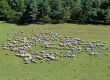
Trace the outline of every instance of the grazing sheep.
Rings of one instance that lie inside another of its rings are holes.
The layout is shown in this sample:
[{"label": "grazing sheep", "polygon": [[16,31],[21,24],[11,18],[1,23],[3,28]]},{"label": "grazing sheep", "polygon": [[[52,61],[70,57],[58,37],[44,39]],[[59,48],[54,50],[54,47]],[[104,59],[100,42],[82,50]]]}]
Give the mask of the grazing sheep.
[{"label": "grazing sheep", "polygon": [[[85,52],[89,53],[91,55],[96,55],[94,56],[100,55],[102,51],[109,50],[107,49],[109,48],[105,47],[106,43],[102,43],[99,41],[93,41],[91,42],[82,40],[79,38],[75,38],[68,36],[63,37],[62,35],[58,35],[57,33],[49,32],[37,34],[36,35],[34,31],[33,33],[35,34],[32,36],[28,36],[28,34],[26,33],[22,33],[24,32],[21,31],[17,32],[13,34],[13,38],[10,37],[11,34],[9,33],[7,34],[8,38],[8,43],[4,43],[2,47],[4,47],[2,48],[7,50],[14,51],[15,51],[17,56],[21,57],[25,62],[25,63],[29,63],[33,62],[35,63],[40,60],[41,62],[48,61],[57,60],[60,55],[60,57],[73,58],[77,56],[73,53],[77,53],[81,52],[79,53]],[[38,46],[40,44],[45,50],[42,50],[40,53],[36,52],[32,52],[32,47],[34,46]],[[55,51],[46,52],[45,49],[46,50],[48,51],[48,49],[54,49]],[[54,46],[54,45],[56,41],[59,42],[58,44]],[[58,53],[57,50],[61,52],[62,53]],[[108,55],[108,53],[105,54]],[[67,51],[66,53],[64,52]],[[33,54],[28,54],[31,53]]]}]

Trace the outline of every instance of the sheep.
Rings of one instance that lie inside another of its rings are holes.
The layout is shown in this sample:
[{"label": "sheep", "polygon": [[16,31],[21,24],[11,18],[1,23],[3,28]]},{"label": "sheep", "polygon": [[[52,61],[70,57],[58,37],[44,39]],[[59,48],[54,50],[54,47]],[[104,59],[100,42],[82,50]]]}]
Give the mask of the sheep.
[{"label": "sheep", "polygon": [[[100,41],[93,41],[91,42],[82,40],[79,38],[75,38],[68,36],[64,37],[61,35],[56,34],[58,33],[49,32],[37,34],[34,33],[34,36],[31,36],[31,37],[27,35],[27,32],[26,34],[20,31],[21,32],[15,33],[14,34],[15,37],[11,38],[10,36],[8,37],[9,39],[7,44],[3,44],[3,49],[5,49],[17,52],[16,55],[22,58],[23,58],[23,59],[26,63],[35,62],[35,64],[38,60],[42,61],[46,61],[57,60],[60,55],[60,57],[73,58],[77,56],[73,53],[83,52],[86,52],[90,54],[91,55],[100,55],[103,50],[107,50],[109,49],[105,47],[105,43],[101,43]],[[36,45],[41,44],[41,48],[42,47],[46,50],[42,50],[40,53],[42,54],[38,54],[38,52],[33,52],[36,54],[30,54],[26,52],[32,52],[31,50],[33,46],[38,46]],[[51,51],[47,53],[45,53],[47,48],[52,49],[59,50],[63,53],[60,54],[55,51]],[[54,45],[54,41],[58,41],[60,43],[56,46],[52,46]],[[65,49],[68,52],[64,53]],[[10,35],[9,33],[8,35]],[[108,56],[108,53],[107,54]]]}]

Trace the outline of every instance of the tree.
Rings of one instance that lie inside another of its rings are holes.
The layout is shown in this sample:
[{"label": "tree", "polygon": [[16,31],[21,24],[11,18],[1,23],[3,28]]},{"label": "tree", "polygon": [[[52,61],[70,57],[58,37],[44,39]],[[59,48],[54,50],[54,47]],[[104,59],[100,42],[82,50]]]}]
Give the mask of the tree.
[{"label": "tree", "polygon": [[28,0],[26,1],[25,2],[25,6],[26,4],[25,11],[24,10],[23,15],[20,20],[21,21],[27,23],[28,23],[32,22],[36,20],[36,16],[38,12],[37,11],[37,3],[38,5],[37,0]]},{"label": "tree", "polygon": [[110,21],[110,8],[107,9],[107,14],[106,19],[109,23]]},{"label": "tree", "polygon": [[19,17],[18,16],[18,15],[15,10],[11,9],[10,5],[9,5],[7,0],[1,0],[0,3],[0,11],[1,17],[8,21],[17,21]]},{"label": "tree", "polygon": [[70,20],[71,16],[71,0],[62,0],[62,5],[63,9],[62,7],[63,15],[63,20],[66,22]]},{"label": "tree", "polygon": [[71,19],[72,21],[77,20],[81,18],[82,7],[81,0],[72,0],[71,3],[70,7],[71,13]]},{"label": "tree", "polygon": [[38,7],[36,8],[38,8],[37,21],[40,22],[40,21],[43,22],[49,22],[50,20],[49,16],[50,12],[50,8],[48,0],[38,0]]},{"label": "tree", "polygon": [[49,4],[51,8],[50,16],[52,23],[58,23],[63,20],[63,13],[62,0],[49,0],[50,4]]},{"label": "tree", "polygon": [[91,22],[104,22],[109,21],[110,17],[109,18],[110,12],[110,1],[108,0],[0,0],[0,20],[10,21],[12,22],[23,23],[40,22],[46,23],[48,22],[53,23],[66,22],[70,21],[74,22],[77,21],[86,23],[86,22],[90,23]]}]

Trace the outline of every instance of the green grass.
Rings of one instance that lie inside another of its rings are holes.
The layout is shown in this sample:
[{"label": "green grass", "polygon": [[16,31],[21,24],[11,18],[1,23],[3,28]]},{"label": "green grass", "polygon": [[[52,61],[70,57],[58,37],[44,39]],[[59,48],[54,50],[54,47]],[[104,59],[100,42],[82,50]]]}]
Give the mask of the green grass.
[{"label": "green grass", "polygon": [[[27,32],[30,34],[32,34],[32,30],[33,30],[37,33],[45,32],[49,31],[56,32],[65,36],[66,35],[77,37],[87,41],[100,40],[103,42],[106,42],[108,47],[110,48],[110,26],[94,25],[85,25],[67,24],[58,24],[54,25],[50,24],[42,25],[35,25],[33,24],[25,26],[19,26],[12,24],[2,23],[1,21],[0,26],[0,80],[109,80],[110,78],[110,56],[102,55],[98,57],[90,56],[86,54],[78,54],[78,57],[73,59],[61,59],[57,61],[49,62],[45,63],[41,63],[39,62],[35,64],[24,64],[24,62],[20,58],[15,56],[15,53],[10,51],[4,50],[1,48],[2,44],[6,42],[7,37],[7,33],[10,33],[17,32],[20,30]],[[10,55],[6,55],[7,52]],[[109,54],[110,52],[110,51],[108,52]]]}]

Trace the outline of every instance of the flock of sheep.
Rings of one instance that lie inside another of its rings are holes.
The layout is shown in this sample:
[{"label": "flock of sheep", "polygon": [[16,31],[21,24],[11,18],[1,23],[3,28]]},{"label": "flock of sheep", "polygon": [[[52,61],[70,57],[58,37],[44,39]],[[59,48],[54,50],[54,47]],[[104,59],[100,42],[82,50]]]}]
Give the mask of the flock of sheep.
[{"label": "flock of sheep", "polygon": [[[37,34],[33,32],[33,35],[29,36],[28,34],[21,31],[14,33],[8,33],[7,36],[8,36],[7,43],[4,43],[3,45],[3,49],[4,49],[16,52],[16,54],[14,55],[21,57],[25,62],[26,63],[31,63],[31,62],[35,63],[39,61],[49,61],[58,60],[60,57],[65,58],[72,58],[76,57],[78,53],[88,53],[88,54],[97,56],[101,54],[103,50],[104,51],[108,49],[105,45],[107,43],[101,43],[101,41],[94,41],[90,42],[82,40],[78,38],[74,38],[69,36],[65,36],[65,37],[61,35],[59,35],[56,33],[51,32],[41,33]],[[33,47],[37,47],[35,46],[39,46],[44,50],[42,50],[39,52],[38,53],[39,50],[32,51]]]}]

